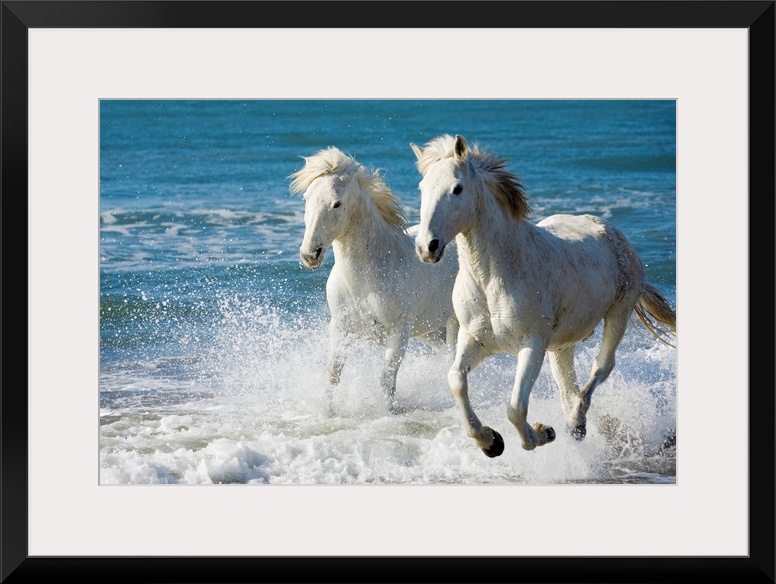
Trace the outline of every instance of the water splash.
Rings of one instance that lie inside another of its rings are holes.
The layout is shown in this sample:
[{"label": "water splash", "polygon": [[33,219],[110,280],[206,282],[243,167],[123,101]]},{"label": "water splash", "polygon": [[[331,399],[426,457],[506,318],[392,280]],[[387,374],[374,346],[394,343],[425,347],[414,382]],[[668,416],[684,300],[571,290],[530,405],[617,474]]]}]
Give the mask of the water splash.
[{"label": "water splash", "polygon": [[[622,344],[614,373],[596,392],[589,415],[588,435],[581,444],[566,435],[557,390],[545,364],[531,398],[530,419],[553,425],[559,432],[555,442],[531,452],[523,451],[505,413],[514,379],[515,359],[507,355],[492,356],[470,374],[470,397],[481,420],[502,432],[507,446],[503,456],[488,460],[462,430],[458,410],[445,382],[452,355],[443,351],[436,353],[413,340],[398,376],[397,391],[401,414],[390,414],[379,390],[382,349],[371,344],[355,344],[334,394],[334,415],[326,415],[325,374],[328,324],[324,307],[286,307],[233,294],[219,298],[218,318],[213,320],[210,339],[199,354],[160,360],[102,372],[101,483],[410,484],[534,484],[675,482],[676,466],[674,439],[676,392],[675,350],[651,343],[630,330]],[[578,352],[577,368],[580,379],[585,378],[597,349],[598,332]]]}]

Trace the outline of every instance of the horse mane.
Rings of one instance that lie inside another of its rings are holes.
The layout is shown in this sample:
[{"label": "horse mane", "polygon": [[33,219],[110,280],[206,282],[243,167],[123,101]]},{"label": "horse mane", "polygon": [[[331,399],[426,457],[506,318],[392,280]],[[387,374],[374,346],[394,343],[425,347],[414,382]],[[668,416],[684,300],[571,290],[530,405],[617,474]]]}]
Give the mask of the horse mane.
[{"label": "horse mane", "polygon": [[[517,220],[527,218],[532,212],[526,193],[517,175],[509,171],[505,167],[506,159],[500,158],[480,149],[478,145],[474,144],[468,148],[467,159],[471,161],[474,174],[480,178],[502,206]],[[430,140],[417,159],[416,165],[420,173],[424,175],[431,165],[443,159],[454,156],[455,137],[446,134]]]},{"label": "horse mane", "polygon": [[403,231],[406,226],[406,217],[400,202],[393,194],[390,188],[386,183],[380,169],[368,170],[353,157],[344,153],[336,147],[330,146],[309,157],[303,157],[305,161],[303,168],[289,176],[292,181],[289,186],[291,194],[300,194],[305,192],[314,180],[323,176],[332,175],[346,176],[351,175],[357,178],[362,191],[369,196],[382,219],[391,226]]}]

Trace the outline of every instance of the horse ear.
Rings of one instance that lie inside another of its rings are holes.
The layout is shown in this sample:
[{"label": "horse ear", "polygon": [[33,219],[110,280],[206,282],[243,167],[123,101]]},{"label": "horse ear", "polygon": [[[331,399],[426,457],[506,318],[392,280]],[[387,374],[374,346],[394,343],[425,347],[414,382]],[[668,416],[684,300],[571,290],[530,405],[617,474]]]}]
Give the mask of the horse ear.
[{"label": "horse ear", "polygon": [[455,138],[454,149],[454,153],[456,158],[459,162],[463,162],[466,158],[468,150],[468,146],[466,140],[460,135],[456,134]]},{"label": "horse ear", "polygon": [[419,160],[422,155],[423,151],[420,147],[413,143],[410,143],[410,146],[414,153]]}]

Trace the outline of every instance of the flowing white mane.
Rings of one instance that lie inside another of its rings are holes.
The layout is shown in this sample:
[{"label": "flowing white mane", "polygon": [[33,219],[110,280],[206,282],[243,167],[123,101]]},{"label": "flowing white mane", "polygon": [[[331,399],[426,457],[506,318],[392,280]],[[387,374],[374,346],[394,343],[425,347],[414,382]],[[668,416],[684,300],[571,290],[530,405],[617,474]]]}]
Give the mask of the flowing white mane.
[{"label": "flowing white mane", "polygon": [[351,156],[347,155],[335,147],[328,147],[309,157],[303,157],[305,161],[304,167],[291,176],[290,190],[292,194],[300,194],[305,192],[314,180],[323,176],[332,175],[346,176],[353,175],[358,179],[361,190],[370,197],[381,217],[390,225],[400,230],[404,230],[406,226],[406,217],[399,201],[393,194],[390,188],[385,182],[379,169],[368,170]]},{"label": "flowing white mane", "polygon": [[[531,214],[531,210],[526,193],[517,176],[504,167],[506,160],[480,150],[476,143],[467,150],[467,160],[471,160],[475,176],[479,177],[500,203],[517,219],[527,218]],[[443,159],[454,157],[455,138],[450,135],[442,135],[430,141],[423,150],[416,163],[419,172],[424,175],[431,165]]]}]

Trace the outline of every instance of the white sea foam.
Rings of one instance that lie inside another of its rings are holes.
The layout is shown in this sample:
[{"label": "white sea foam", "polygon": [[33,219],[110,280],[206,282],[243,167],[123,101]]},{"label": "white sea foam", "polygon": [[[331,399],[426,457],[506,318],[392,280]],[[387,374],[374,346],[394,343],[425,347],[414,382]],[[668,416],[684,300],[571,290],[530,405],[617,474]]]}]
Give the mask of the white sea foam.
[{"label": "white sea foam", "polygon": [[[445,381],[452,355],[433,352],[414,341],[398,375],[397,394],[402,412],[390,415],[378,388],[382,351],[374,345],[357,345],[345,366],[340,385],[334,389],[334,416],[325,414],[327,324],[322,309],[315,318],[290,317],[282,310],[232,298],[222,302],[219,330],[203,354],[180,361],[162,361],[102,373],[100,478],[102,484],[164,483],[375,484],[547,484],[577,482],[672,482],[676,469],[672,450],[660,451],[675,426],[676,350],[649,341],[631,329],[620,348],[616,370],[595,393],[585,441],[577,442],[567,435],[556,389],[545,364],[532,395],[528,418],[555,426],[558,436],[555,442],[531,452],[523,451],[505,413],[514,378],[515,359],[507,355],[492,356],[470,374],[470,398],[481,420],[501,432],[507,446],[502,457],[488,459],[464,433],[457,408]],[[584,380],[596,351],[599,332],[578,352],[578,374]]]}]

